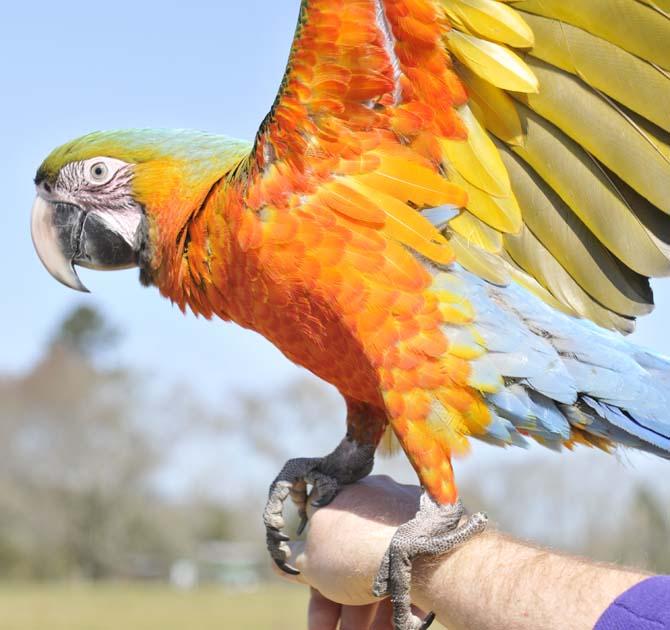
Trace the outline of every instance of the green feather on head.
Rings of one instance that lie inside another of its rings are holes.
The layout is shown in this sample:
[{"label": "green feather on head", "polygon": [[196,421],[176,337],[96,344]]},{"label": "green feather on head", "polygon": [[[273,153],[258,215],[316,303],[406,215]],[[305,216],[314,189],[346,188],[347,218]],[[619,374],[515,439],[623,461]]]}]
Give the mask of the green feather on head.
[{"label": "green feather on head", "polygon": [[182,163],[188,174],[195,176],[214,171],[224,171],[247,155],[251,149],[250,142],[193,130],[145,129],[129,129],[112,131],[99,131],[88,134],[64,144],[52,151],[39,168],[36,177],[36,182],[45,181],[53,185],[62,167],[67,164],[100,156],[112,157],[129,163],[140,164],[156,160],[173,160]]}]

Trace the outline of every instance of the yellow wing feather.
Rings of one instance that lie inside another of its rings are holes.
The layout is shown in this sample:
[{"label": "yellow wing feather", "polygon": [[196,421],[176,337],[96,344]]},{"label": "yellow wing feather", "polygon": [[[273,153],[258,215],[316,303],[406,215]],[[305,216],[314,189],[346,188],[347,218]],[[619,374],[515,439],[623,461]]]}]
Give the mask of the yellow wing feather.
[{"label": "yellow wing feather", "polygon": [[[447,37],[447,47],[458,62],[457,71],[469,90],[469,109],[480,125],[465,124],[475,138],[455,150],[449,141],[444,148],[450,178],[468,192],[468,216],[451,220],[452,246],[459,262],[487,277],[490,268],[479,261],[493,254],[495,242],[471,219],[475,218],[503,234],[503,256],[514,269],[510,272],[547,301],[622,332],[631,332],[634,318],[650,311],[654,304],[648,278],[670,274],[670,46],[670,3],[666,0],[502,0],[441,0],[452,28]],[[511,195],[494,195],[490,147],[478,141],[482,128],[494,137],[511,182]],[[514,213],[500,207],[505,204],[520,207],[521,225],[504,224]],[[486,161],[476,162],[470,155],[482,145]]]},{"label": "yellow wing feather", "polygon": [[574,75],[596,90],[605,94],[666,130],[670,132],[670,75],[659,68],[604,39],[599,38],[579,28],[563,22],[527,13],[525,19],[537,35],[536,43],[531,52],[534,57]]},{"label": "yellow wing feather", "polygon": [[507,0],[514,8],[571,24],[584,30],[665,69],[670,69],[670,48],[667,43],[670,28],[667,17],[650,6],[633,0]]},{"label": "yellow wing feather", "polygon": [[518,48],[527,48],[534,45],[534,35],[532,30],[517,12],[495,0],[443,0],[443,4],[447,16],[452,24],[459,29],[495,42]]},{"label": "yellow wing feather", "polygon": [[533,60],[528,63],[540,81],[543,89],[537,94],[519,95],[519,99],[525,103],[535,112],[558,127],[641,194],[666,213],[670,213],[670,179],[667,174],[670,163],[670,146],[660,130],[654,129],[643,120],[612,105],[611,101],[600,95],[575,76],[538,60]]},{"label": "yellow wing feather", "polygon": [[505,46],[452,29],[447,36],[447,47],[457,59],[476,74],[499,88],[524,92],[536,92],[539,86],[532,72],[521,58]]}]

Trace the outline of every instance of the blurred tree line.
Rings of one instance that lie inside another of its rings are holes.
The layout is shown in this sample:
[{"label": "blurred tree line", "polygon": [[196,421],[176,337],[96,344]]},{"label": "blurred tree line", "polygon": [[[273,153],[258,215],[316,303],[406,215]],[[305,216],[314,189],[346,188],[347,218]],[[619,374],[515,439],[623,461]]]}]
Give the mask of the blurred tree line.
[{"label": "blurred tree line", "polygon": [[[198,544],[212,540],[251,539],[263,550],[260,514],[268,484],[284,460],[291,456],[324,454],[336,444],[343,432],[343,405],[333,390],[307,379],[264,394],[237,394],[213,411],[186,386],[157,394],[143,374],[110,360],[121,334],[94,309],[81,306],[68,315],[55,331],[40,360],[26,374],[0,376],[0,577],[25,579],[165,577],[173,560],[189,555]],[[533,455],[524,464],[481,467],[461,485],[468,505],[487,509],[495,522],[513,534],[591,557],[670,572],[670,490],[642,478],[604,456],[585,454],[550,459]],[[208,472],[174,497],[161,489],[160,476],[185,474],[183,463],[175,463],[174,452],[195,435],[198,459],[210,459]],[[405,475],[406,465],[396,460],[382,464],[383,471]],[[659,479],[667,478],[669,463],[660,462]]]},{"label": "blurred tree line", "polygon": [[227,521],[227,514],[218,504],[199,504],[196,510],[164,500],[157,493],[151,481],[166,457],[166,444],[152,435],[142,423],[142,417],[156,411],[143,395],[144,377],[128,368],[108,366],[100,357],[115,346],[121,336],[96,310],[84,306],[73,311],[56,330],[41,359],[27,374],[0,379],[0,577],[43,578],[74,576],[96,579],[110,576],[164,574],[173,557],[199,537],[225,534],[225,524],[210,521]]}]

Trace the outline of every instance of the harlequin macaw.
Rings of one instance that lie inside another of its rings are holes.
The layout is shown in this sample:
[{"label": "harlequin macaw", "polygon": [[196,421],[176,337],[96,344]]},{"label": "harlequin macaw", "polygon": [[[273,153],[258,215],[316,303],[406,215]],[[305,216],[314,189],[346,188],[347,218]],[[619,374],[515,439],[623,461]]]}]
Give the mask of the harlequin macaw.
[{"label": "harlequin macaw", "polygon": [[306,485],[317,486],[320,506],[331,501],[340,486],[370,473],[374,452],[389,432],[399,440],[425,490],[417,516],[397,531],[374,585],[376,595],[392,594],[396,629],[428,627],[410,612],[408,563],[418,555],[442,553],[485,527],[484,515],[463,516],[451,464],[474,437],[496,445],[524,445],[529,437],[555,450],[581,443],[609,451],[619,444],[670,457],[670,361],[625,341],[637,317],[653,309],[649,278],[670,272],[670,1],[650,0],[303,0],[288,67],[276,100],[252,144],[197,132],[136,130],[93,133],[56,149],[37,170],[32,230],[35,247],[47,269],[65,285],[84,291],[73,265],[103,269],[139,266],[141,281],[196,314],[230,320],[265,335],[290,359],[336,386],[347,401],[347,435],[330,456],[289,461],[273,483],[264,516],[270,553],[278,565],[291,573],[281,505],[290,494],[305,514]]}]

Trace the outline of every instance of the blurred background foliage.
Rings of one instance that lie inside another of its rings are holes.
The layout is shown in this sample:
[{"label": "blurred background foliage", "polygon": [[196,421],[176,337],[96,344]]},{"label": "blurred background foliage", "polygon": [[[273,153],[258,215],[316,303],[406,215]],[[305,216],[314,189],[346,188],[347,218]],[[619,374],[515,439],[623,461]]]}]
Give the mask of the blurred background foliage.
[{"label": "blurred background foliage", "polygon": [[[333,390],[308,377],[278,389],[258,388],[267,393],[229,392],[217,406],[203,401],[183,382],[168,386],[152,382],[151,376],[119,363],[114,351],[123,333],[90,305],[75,308],[55,329],[40,359],[25,373],[0,376],[0,579],[6,581],[0,604],[11,582],[155,581],[190,589],[199,583],[221,583],[230,588],[254,589],[272,579],[264,555],[260,515],[268,483],[287,457],[328,453],[343,432],[343,405]],[[560,456],[533,448],[526,456],[505,458],[505,453],[471,459],[459,477],[466,504],[487,510],[499,527],[520,537],[601,560],[623,563],[659,572],[670,572],[670,488],[666,482],[669,464],[648,458],[641,467],[626,462],[626,453],[615,458],[584,450]],[[402,456],[381,461],[376,469],[413,484],[413,476]],[[297,596],[301,610],[305,594]]]}]

